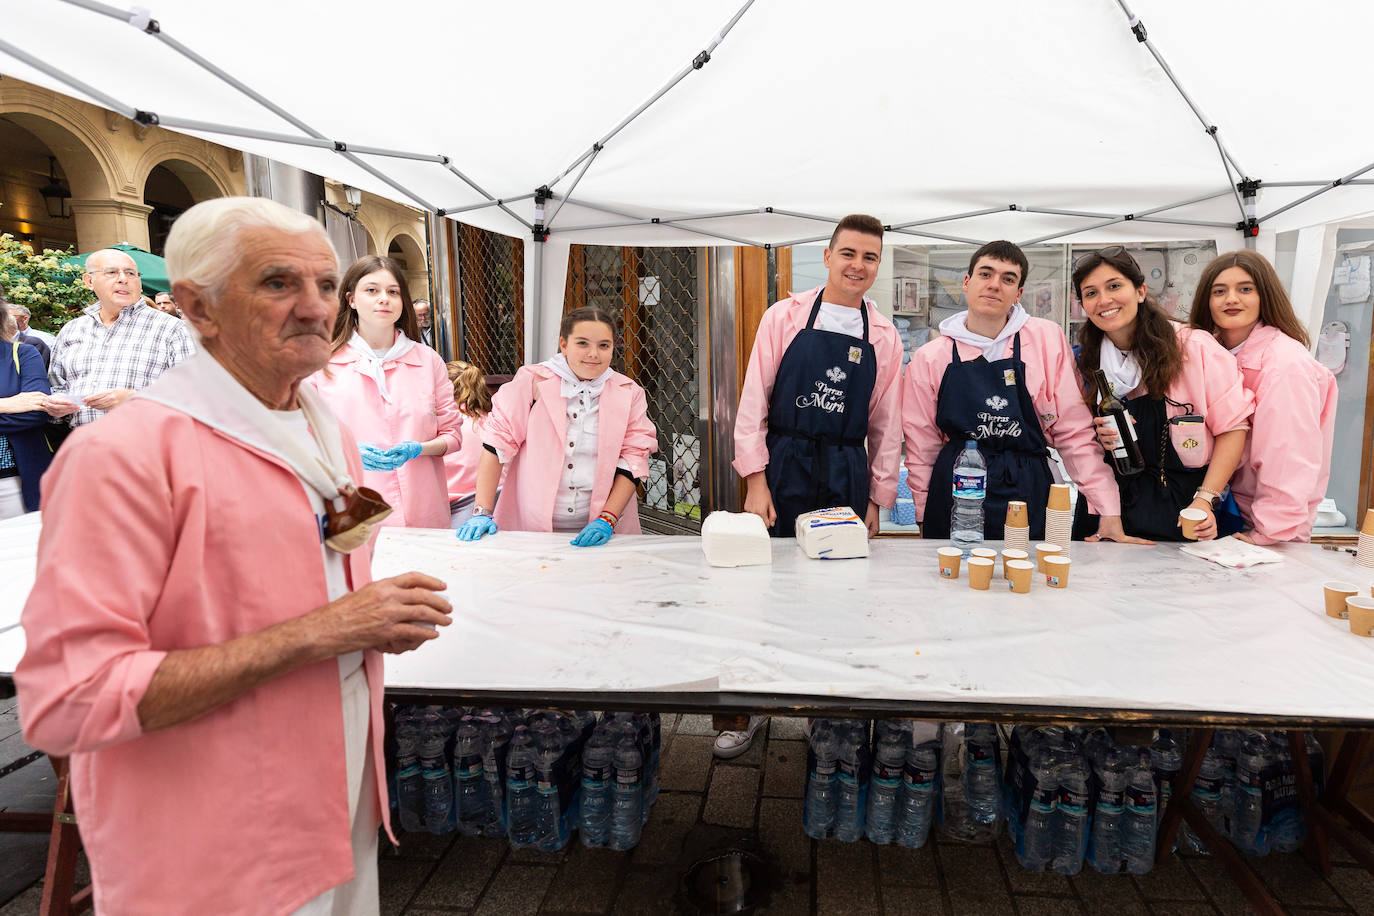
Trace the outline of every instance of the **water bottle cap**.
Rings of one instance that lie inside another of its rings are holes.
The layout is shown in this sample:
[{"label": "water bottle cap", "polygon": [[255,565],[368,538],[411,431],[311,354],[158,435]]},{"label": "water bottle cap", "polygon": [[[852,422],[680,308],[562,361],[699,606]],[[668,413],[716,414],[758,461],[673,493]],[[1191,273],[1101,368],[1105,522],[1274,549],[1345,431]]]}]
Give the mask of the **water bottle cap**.
[{"label": "water bottle cap", "polygon": [[966,450],[977,450],[977,444],[976,440],[970,439],[966,440],[965,447]]}]

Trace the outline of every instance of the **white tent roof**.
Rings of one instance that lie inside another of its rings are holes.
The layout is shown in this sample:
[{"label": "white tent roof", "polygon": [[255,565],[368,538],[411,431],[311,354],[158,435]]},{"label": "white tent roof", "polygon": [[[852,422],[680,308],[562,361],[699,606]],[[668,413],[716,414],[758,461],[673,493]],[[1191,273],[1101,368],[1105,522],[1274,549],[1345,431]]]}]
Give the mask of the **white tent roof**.
[{"label": "white tent roof", "polygon": [[[1374,5],[1355,1],[1299,4],[1284,0],[1132,0],[1151,42],[1137,42],[1124,7],[1113,0],[981,0],[975,3],[779,0],[739,0],[453,3],[430,0],[340,0],[325,6],[266,0],[149,0],[160,34],[140,32],[144,19],[93,0],[29,0],[5,3],[0,72],[123,111],[143,110],[176,128],[509,234],[530,237],[535,189],[545,184],[576,202],[559,208],[550,228],[561,243],[710,244],[710,237],[775,244],[829,235],[825,221],[758,211],[761,207],[832,219],[852,211],[873,212],[892,226],[988,209],[984,215],[909,228],[957,238],[1032,240],[1074,231],[1073,241],[1214,237],[1242,217],[1233,184],[1241,176],[1263,180],[1257,211],[1264,230],[1281,231],[1374,210],[1374,187],[1345,185],[1271,218],[1267,215],[1318,188],[1275,187],[1277,182],[1326,182],[1359,172],[1374,161],[1374,123],[1354,100],[1367,80],[1367,39],[1374,30]],[[349,145],[448,156],[452,165],[297,145],[192,127],[187,122],[226,126],[252,134],[315,135]],[[1126,222],[1092,228],[1104,218],[1010,211],[1009,205],[1122,216],[1206,196],[1211,199],[1156,215],[1218,226]],[[179,52],[178,44],[219,67],[297,120],[281,117]],[[1201,117],[1212,126],[1238,169],[1230,174]],[[701,69],[690,64],[740,14]],[[666,93],[611,137],[614,128],[668,85]],[[583,155],[604,139],[605,145],[582,174]],[[638,220],[697,217],[675,226]],[[1166,62],[1198,113],[1151,52]],[[499,209],[483,195],[513,201]]]}]

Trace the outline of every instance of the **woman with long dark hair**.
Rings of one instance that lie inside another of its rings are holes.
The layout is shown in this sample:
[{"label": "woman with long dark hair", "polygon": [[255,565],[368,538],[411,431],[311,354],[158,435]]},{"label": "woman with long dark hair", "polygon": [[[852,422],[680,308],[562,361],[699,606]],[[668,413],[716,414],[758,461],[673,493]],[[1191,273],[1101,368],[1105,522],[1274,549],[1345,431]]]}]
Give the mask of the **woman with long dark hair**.
[{"label": "woman with long dark hair", "polygon": [[359,441],[364,470],[364,485],[378,491],[394,510],[383,524],[407,527],[449,528],[450,518],[446,476],[442,455],[461,446],[461,421],[445,365],[435,350],[418,344],[418,323],[400,265],[388,257],[369,256],[357,260],[345,274],[339,290],[340,303],[333,339],[333,353],[327,367],[308,379]]},{"label": "woman with long dark hair", "polygon": [[[1094,377],[1098,368],[1104,371],[1112,392],[1126,404],[1144,463],[1143,472],[1125,475],[1113,468],[1122,497],[1122,525],[1128,535],[1157,540],[1182,540],[1180,511],[1189,507],[1202,510],[1206,517],[1195,526],[1199,541],[1217,536],[1216,510],[1231,474],[1240,461],[1253,408],[1253,397],[1245,390],[1234,358],[1208,334],[1174,322],[1150,295],[1140,266],[1122,246],[1114,246],[1084,255],[1074,264],[1072,283],[1088,319],[1081,328],[1079,366],[1087,402],[1095,409],[1103,396]],[[1097,521],[1081,507],[1074,522],[1076,536],[1095,534]],[[1098,438],[1109,451],[1117,445],[1117,435],[1098,417]]]},{"label": "woman with long dark hair", "polygon": [[1214,335],[1236,358],[1245,387],[1256,397],[1251,433],[1230,487],[1249,530],[1236,536],[1257,544],[1308,540],[1329,479],[1338,390],[1334,375],[1308,352],[1310,341],[1271,263],[1254,250],[1241,250],[1217,256],[1204,270],[1195,293],[1189,319],[1192,326]]}]

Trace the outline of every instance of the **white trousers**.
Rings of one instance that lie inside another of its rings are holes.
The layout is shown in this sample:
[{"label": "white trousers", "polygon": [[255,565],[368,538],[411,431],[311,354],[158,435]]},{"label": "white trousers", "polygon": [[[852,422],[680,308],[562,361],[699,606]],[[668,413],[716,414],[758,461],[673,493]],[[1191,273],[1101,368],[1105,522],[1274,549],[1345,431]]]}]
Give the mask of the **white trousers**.
[{"label": "white trousers", "polygon": [[0,478],[0,520],[16,517],[26,514],[26,509],[23,501],[20,478],[16,476]]}]

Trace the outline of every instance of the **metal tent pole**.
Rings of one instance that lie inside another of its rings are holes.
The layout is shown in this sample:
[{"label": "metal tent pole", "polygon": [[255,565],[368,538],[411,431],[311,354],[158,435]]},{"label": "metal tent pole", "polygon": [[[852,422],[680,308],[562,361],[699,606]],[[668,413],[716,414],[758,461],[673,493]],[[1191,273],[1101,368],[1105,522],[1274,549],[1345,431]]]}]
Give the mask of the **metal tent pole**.
[{"label": "metal tent pole", "polygon": [[1271,212],[1257,219],[1261,223],[1267,221],[1335,188],[1346,184],[1359,183],[1369,183],[1355,181],[1359,176],[1374,169],[1374,162],[1346,175],[1327,183],[1317,190]]}]

